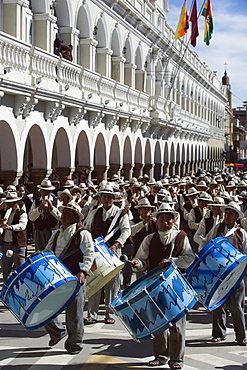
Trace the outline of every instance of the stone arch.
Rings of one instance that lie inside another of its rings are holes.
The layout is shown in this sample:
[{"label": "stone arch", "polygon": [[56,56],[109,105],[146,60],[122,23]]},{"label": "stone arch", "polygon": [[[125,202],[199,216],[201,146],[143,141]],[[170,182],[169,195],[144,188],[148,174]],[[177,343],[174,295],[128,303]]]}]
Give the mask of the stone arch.
[{"label": "stone arch", "polygon": [[79,34],[79,38],[92,38],[93,29],[91,17],[89,8],[87,3],[82,3],[82,4],[79,9],[77,19],[77,28],[80,32]]},{"label": "stone arch", "polygon": [[132,149],[131,142],[129,137],[128,135],[125,139],[123,149],[123,175],[125,179],[130,179],[132,176],[132,162],[133,164],[132,157]]},{"label": "stone arch", "polygon": [[1,136],[0,157],[0,161],[1,167],[0,176],[1,178],[1,171],[17,171],[18,169],[17,147],[17,144],[12,130],[9,124],[5,121],[1,120],[0,122],[2,131]]},{"label": "stone arch", "polygon": [[109,160],[110,172],[110,176],[112,176],[114,174],[119,172],[120,166],[120,151],[119,140],[117,136],[118,135],[114,135],[111,142],[110,149]]},{"label": "stone arch", "polygon": [[123,47],[122,46],[121,35],[118,27],[115,27],[112,32],[111,44],[111,48],[113,52],[112,56],[114,57],[119,56],[122,54]]},{"label": "stone arch", "polygon": [[168,164],[170,161],[169,153],[168,142],[165,143],[164,154],[164,163],[168,165]]},{"label": "stone arch", "polygon": [[72,27],[74,26],[72,9],[71,0],[60,0],[56,2],[56,9],[57,23],[58,27]]},{"label": "stone arch", "polygon": [[94,147],[94,176],[97,179],[98,183],[103,180],[107,178],[107,155],[105,139],[101,132],[99,133],[96,139]]},{"label": "stone arch", "polygon": [[135,168],[134,169],[134,176],[138,177],[141,173],[143,162],[142,150],[142,146],[140,138],[138,137],[135,144],[134,157]]},{"label": "stone arch", "polygon": [[146,174],[150,175],[151,163],[152,163],[151,152],[151,148],[150,141],[148,138],[146,141],[144,155],[144,166],[143,173]]},{"label": "stone arch", "polygon": [[158,140],[155,145],[154,156],[154,165],[155,163],[154,170],[154,177],[157,181],[160,177],[161,174],[162,176],[162,167],[161,154],[161,150],[160,143]]},{"label": "stone arch", "polygon": [[130,37],[127,37],[125,41],[125,44],[124,45],[126,49],[125,59],[126,59],[125,63],[130,64],[128,63],[133,63],[133,46],[132,41]]},{"label": "stone arch", "polygon": [[57,168],[66,167],[71,168],[71,152],[70,148],[71,148],[66,130],[64,128],[60,128],[57,132],[53,143],[52,164],[53,169]]},{"label": "stone arch", "polygon": [[40,127],[36,124],[34,124],[30,129],[28,135],[27,140],[30,140],[30,144],[32,153],[32,168],[41,169],[47,169],[49,164],[48,163],[48,155],[44,135]]},{"label": "stone arch", "polygon": [[108,45],[108,37],[107,26],[106,21],[104,16],[103,16],[99,18],[97,22],[97,33],[96,38],[98,42],[98,43],[97,47],[102,48],[107,47]]},{"label": "stone arch", "polygon": [[77,142],[76,148],[75,163],[75,168],[87,167],[88,168],[92,167],[92,164],[90,160],[91,157],[89,141],[88,142],[88,137],[85,131],[81,131],[78,137]]}]

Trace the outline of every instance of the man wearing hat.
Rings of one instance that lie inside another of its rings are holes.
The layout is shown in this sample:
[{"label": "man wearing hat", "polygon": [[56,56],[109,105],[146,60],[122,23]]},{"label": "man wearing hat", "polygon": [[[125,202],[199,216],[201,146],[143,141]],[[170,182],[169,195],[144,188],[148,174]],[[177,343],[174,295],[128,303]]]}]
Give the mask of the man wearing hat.
[{"label": "man wearing hat", "polygon": [[[159,210],[153,214],[157,219],[157,231],[147,236],[141,244],[133,261],[133,268],[139,270],[150,270],[158,266],[163,267],[165,263],[171,260],[181,269],[187,269],[194,259],[194,255],[185,232],[174,229],[174,224],[175,218],[179,216],[178,212],[174,211],[167,203],[166,209]],[[167,363],[171,369],[181,369],[183,365],[183,360],[185,349],[185,331],[186,317],[184,316],[170,328],[162,333],[153,338],[153,346],[154,360],[149,362],[149,366],[159,366]]]},{"label": "man wearing hat", "polygon": [[[109,229],[116,230],[107,241],[110,246],[111,251],[118,256],[120,256],[122,247],[131,233],[130,229],[129,218],[126,210],[118,207],[114,205],[115,195],[112,187],[107,184],[100,191],[100,196],[102,207],[89,211],[88,215],[83,226],[89,231],[90,231],[94,239],[101,236],[106,237]],[[105,324],[114,324],[115,320],[113,318],[110,306],[110,304],[117,295],[120,288],[120,276],[119,274],[104,286],[105,294],[105,305],[106,309],[105,320]],[[85,324],[89,324],[97,322],[97,319],[101,294],[100,290],[88,299],[88,316],[85,320]]]},{"label": "man wearing hat", "polygon": [[[3,241],[2,246],[3,257],[2,258],[3,280],[6,281],[8,277],[12,270],[13,266],[17,268],[22,265],[25,261],[26,252],[27,246],[27,237],[26,228],[28,219],[26,213],[23,209],[23,203],[17,193],[18,192],[12,192],[10,191],[3,200],[7,208],[1,208],[0,215],[1,219],[0,224],[2,236]],[[10,249],[13,253],[11,257],[7,257],[6,252]]]},{"label": "man wearing hat", "polygon": [[198,229],[200,222],[205,215],[206,217],[206,214],[208,210],[208,205],[212,200],[211,196],[210,196],[207,192],[203,191],[199,193],[198,202],[198,206],[193,207],[190,212],[188,216],[188,221],[189,233],[188,231],[189,238],[192,248],[194,252],[197,252],[198,247],[197,243],[193,240],[196,230]]},{"label": "man wearing hat", "polygon": [[[133,255],[137,255],[136,254],[144,238],[148,235],[156,231],[157,227],[156,226],[156,221],[152,213],[154,206],[152,206],[147,198],[143,198],[138,201],[138,203],[135,207],[139,215],[135,217],[130,221],[131,229],[131,238],[132,236],[134,250],[133,251]],[[136,274],[138,278],[143,275],[143,272],[138,272],[137,270]]]},{"label": "man wearing hat", "polygon": [[79,354],[83,347],[84,324],[83,321],[83,312],[85,300],[85,293],[86,277],[89,273],[94,259],[94,247],[92,238],[90,233],[79,225],[82,218],[80,207],[75,202],[71,201],[65,206],[58,207],[62,214],[61,219],[62,224],[59,230],[52,235],[45,249],[47,251],[51,250],[79,280],[81,286],[77,295],[65,310],[66,318],[66,325],[64,326],[58,317],[49,322],[45,327],[50,336],[49,346],[55,346],[64,336],[69,335],[65,342],[65,348],[69,354]]},{"label": "man wearing hat", "polygon": [[202,219],[199,224],[199,226],[194,236],[194,241],[199,245],[203,242],[205,238],[208,233],[212,228],[223,220],[223,213],[221,209],[219,208],[225,205],[224,199],[218,196],[216,196],[212,202],[208,204],[209,209],[206,214]]},{"label": "man wearing hat", "polygon": [[[234,290],[225,302],[215,310],[213,312],[212,342],[218,342],[226,339],[226,308],[230,311],[232,318],[237,344],[245,347],[247,343],[245,332],[244,302],[245,298],[245,287],[244,280],[242,280],[236,290]],[[223,236],[233,245],[247,255],[247,232],[238,224],[238,220],[242,218],[243,214],[240,209],[239,205],[234,202],[230,202],[229,204],[221,207],[222,212],[224,212],[224,217],[222,222],[212,228],[210,232],[207,235],[204,241],[200,244],[199,249],[201,249],[213,239],[219,236]]]},{"label": "man wearing hat", "polygon": [[49,179],[43,179],[40,185],[37,186],[40,192],[40,197],[34,201],[30,210],[28,214],[29,218],[34,224],[35,231],[34,232],[34,239],[35,247],[36,251],[44,249],[48,241],[52,234],[52,230],[57,229],[59,220],[61,215],[57,208],[57,198],[52,196],[52,192],[55,188]]}]

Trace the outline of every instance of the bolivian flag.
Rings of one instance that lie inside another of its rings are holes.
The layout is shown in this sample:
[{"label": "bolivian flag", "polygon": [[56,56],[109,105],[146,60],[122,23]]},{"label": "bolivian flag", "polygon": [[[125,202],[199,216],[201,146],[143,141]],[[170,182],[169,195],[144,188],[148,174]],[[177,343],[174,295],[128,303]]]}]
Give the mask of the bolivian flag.
[{"label": "bolivian flag", "polygon": [[205,18],[204,38],[204,42],[208,45],[210,44],[210,40],[212,36],[214,28],[213,16],[211,2],[210,0],[206,0],[203,11],[202,12],[202,16],[206,17]]},{"label": "bolivian flag", "polygon": [[178,25],[176,31],[176,33],[174,37],[176,39],[178,39],[186,34],[187,30],[189,27],[189,19],[187,9],[187,0],[184,0],[184,4],[182,8],[180,16]]}]

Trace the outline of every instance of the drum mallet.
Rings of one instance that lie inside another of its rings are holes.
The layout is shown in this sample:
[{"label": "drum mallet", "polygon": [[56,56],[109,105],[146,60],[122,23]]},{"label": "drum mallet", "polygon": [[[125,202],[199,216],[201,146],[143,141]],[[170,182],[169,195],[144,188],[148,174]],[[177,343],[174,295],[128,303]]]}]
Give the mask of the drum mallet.
[{"label": "drum mallet", "polygon": [[10,258],[14,256],[18,257],[25,258],[24,256],[20,255],[19,255],[15,253],[11,250],[7,250],[6,253],[6,257]]}]

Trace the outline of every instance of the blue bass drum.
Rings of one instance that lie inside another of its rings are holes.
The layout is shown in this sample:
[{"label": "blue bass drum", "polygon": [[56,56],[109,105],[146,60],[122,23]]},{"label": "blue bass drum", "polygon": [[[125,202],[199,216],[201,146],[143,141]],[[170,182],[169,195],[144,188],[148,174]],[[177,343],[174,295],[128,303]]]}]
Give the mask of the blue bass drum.
[{"label": "blue bass drum", "polygon": [[44,252],[27,259],[25,263],[21,265],[18,269],[14,270],[8,279],[4,284],[1,293],[0,298],[13,314],[22,324],[27,330],[33,330],[43,326],[49,322],[65,309],[74,298],[80,288],[78,280],[56,256],[51,252]]},{"label": "blue bass drum", "polygon": [[166,267],[162,269],[157,267],[146,274],[132,284],[116,297],[110,305],[130,333],[133,339],[140,342],[154,337],[176,323],[181,318],[194,306],[197,301],[195,292],[184,278],[174,263],[168,263]]},{"label": "blue bass drum", "polygon": [[214,239],[209,243],[200,251],[191,265],[186,271],[186,277],[198,295],[198,300],[210,311],[214,310],[222,304],[238,286],[246,273],[247,256],[238,250],[224,237],[221,236]]}]

